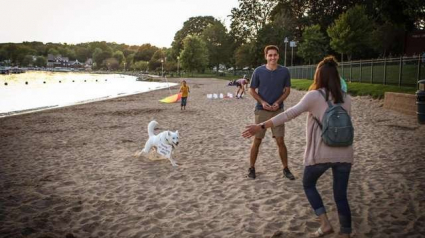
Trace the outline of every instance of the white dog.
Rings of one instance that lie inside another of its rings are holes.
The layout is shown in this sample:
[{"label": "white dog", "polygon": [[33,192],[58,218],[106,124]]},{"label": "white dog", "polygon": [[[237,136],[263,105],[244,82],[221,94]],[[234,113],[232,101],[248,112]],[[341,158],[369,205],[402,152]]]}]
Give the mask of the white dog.
[{"label": "white dog", "polygon": [[[148,125],[148,132],[149,138],[146,143],[144,148],[139,154],[139,156],[141,152],[145,153],[149,153],[149,152],[153,146],[154,147],[158,150],[158,149],[161,144],[166,145],[168,145],[172,147],[172,149],[175,149],[179,142],[179,135],[178,131],[173,132],[169,131],[164,131],[156,135],[155,136],[154,131],[155,127],[159,124],[155,121],[151,121]],[[169,160],[173,166],[178,166],[175,160],[171,157],[171,152],[170,155],[166,156]]]}]

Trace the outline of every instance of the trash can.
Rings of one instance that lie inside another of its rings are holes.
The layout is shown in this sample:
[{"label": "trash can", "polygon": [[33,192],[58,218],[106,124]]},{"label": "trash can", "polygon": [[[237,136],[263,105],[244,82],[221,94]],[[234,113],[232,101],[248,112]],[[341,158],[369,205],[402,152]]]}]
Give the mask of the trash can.
[{"label": "trash can", "polygon": [[417,106],[417,112],[418,120],[419,124],[425,124],[425,79],[423,80],[418,81],[419,90],[416,93],[417,98],[416,102]]}]

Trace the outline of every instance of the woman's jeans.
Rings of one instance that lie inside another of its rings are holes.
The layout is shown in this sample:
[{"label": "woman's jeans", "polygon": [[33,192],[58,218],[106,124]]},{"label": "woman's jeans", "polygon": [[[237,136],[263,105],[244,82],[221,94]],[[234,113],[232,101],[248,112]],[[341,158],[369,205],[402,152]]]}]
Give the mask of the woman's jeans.
[{"label": "woman's jeans", "polygon": [[351,169],[351,163],[324,163],[322,164],[318,164],[305,167],[304,172],[303,181],[303,185],[305,193],[309,201],[317,216],[324,214],[326,211],[321,197],[316,188],[316,184],[318,179],[324,174],[324,172],[330,168],[332,168],[333,178],[333,191],[335,203],[336,203],[339,217],[340,225],[341,226],[340,231],[341,233],[350,234],[352,230],[351,227],[351,213],[347,198],[347,189],[349,177]]}]

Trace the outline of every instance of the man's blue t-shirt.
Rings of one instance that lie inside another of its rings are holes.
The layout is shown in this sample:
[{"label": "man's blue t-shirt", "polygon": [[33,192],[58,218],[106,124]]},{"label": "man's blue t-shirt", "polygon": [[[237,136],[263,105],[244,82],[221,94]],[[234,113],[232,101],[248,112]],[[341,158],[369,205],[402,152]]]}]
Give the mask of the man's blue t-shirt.
[{"label": "man's blue t-shirt", "polygon": [[[253,73],[251,80],[250,88],[254,89],[258,88],[258,93],[261,98],[271,105],[282,96],[284,88],[291,86],[291,82],[289,70],[285,67],[278,65],[277,69],[273,70],[268,70],[265,65],[263,65],[256,68]],[[256,109],[263,110],[263,108],[261,104],[257,102]],[[283,102],[278,106],[281,110],[283,107]]]}]

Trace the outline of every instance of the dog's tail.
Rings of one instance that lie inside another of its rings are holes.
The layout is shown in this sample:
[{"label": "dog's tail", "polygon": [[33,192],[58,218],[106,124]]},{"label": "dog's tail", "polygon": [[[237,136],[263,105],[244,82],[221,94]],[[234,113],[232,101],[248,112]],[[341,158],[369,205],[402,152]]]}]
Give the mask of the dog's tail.
[{"label": "dog's tail", "polygon": [[156,135],[154,133],[155,126],[156,127],[158,124],[159,123],[155,121],[151,121],[148,125],[148,133],[149,137]]}]

